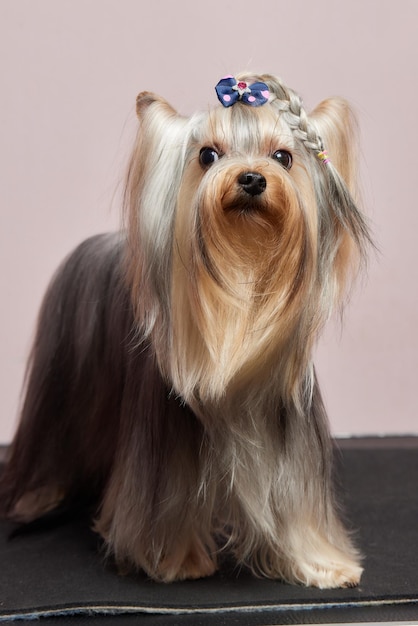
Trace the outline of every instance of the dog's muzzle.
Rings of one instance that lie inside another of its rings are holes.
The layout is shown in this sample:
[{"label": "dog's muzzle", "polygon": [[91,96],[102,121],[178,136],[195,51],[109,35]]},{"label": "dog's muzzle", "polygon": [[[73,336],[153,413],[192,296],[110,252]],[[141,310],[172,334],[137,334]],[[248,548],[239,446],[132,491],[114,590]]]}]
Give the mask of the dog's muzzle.
[{"label": "dog's muzzle", "polygon": [[242,189],[249,195],[254,196],[262,194],[266,188],[267,182],[264,176],[257,172],[253,172],[245,172],[240,174],[238,178],[238,182]]}]

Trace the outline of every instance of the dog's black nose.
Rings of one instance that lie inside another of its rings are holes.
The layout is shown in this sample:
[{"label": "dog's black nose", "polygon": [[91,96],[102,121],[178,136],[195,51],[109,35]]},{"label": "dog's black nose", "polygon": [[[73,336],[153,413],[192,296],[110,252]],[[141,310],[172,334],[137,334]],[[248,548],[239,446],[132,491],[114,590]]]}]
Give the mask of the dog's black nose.
[{"label": "dog's black nose", "polygon": [[266,189],[266,181],[265,177],[261,174],[257,172],[244,172],[239,175],[238,180],[239,185],[243,188],[244,191],[252,196],[259,195]]}]

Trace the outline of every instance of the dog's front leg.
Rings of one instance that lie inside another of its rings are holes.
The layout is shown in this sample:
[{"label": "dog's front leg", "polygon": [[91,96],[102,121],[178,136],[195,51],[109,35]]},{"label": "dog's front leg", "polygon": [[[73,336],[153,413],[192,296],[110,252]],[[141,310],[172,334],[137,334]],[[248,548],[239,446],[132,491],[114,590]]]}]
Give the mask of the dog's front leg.
[{"label": "dog's front leg", "polygon": [[[333,495],[332,480],[332,468],[333,454],[326,416],[319,389],[315,380],[311,402],[303,410],[290,404],[275,422],[272,414],[264,430],[258,425],[257,429],[239,453],[240,464],[236,464],[232,486],[234,505],[231,509],[230,524],[234,529],[234,547],[237,561],[248,565],[258,575],[321,588],[349,587],[358,585],[362,571],[359,554],[338,517]],[[259,435],[258,445],[254,448],[255,432]]]},{"label": "dog's front leg", "polygon": [[146,348],[142,347],[133,357],[129,368],[121,418],[122,424],[118,450],[95,529],[104,537],[108,549],[122,569],[144,570],[151,578],[168,582],[188,578],[198,578],[210,575],[216,570],[216,547],[211,535],[214,495],[209,493],[202,472],[205,444],[203,427],[191,411],[168,390]]},{"label": "dog's front leg", "polygon": [[212,575],[216,569],[216,547],[211,535],[211,509],[203,504],[199,507],[198,499],[189,489],[190,484],[189,477],[175,470],[164,476],[163,481],[149,482],[142,481],[140,474],[131,474],[131,466],[127,473],[123,468],[124,480],[121,484],[117,471],[112,477],[95,528],[104,538],[109,555],[113,555],[121,571],[134,571],[143,570],[154,580],[166,582],[187,579],[194,579]]},{"label": "dog's front leg", "polygon": [[307,417],[300,419],[295,412],[288,428],[288,449],[281,475],[288,476],[288,483],[280,501],[281,506],[285,576],[289,581],[322,588],[351,587],[358,585],[362,573],[361,558],[350,537],[339,518],[334,498],[332,483],[333,455],[325,411],[317,383],[315,382],[312,405],[306,412]]},{"label": "dog's front leg", "polygon": [[354,587],[358,585],[363,571],[358,553],[352,545],[346,532],[338,520],[334,518],[331,523],[331,527],[321,529],[315,526],[313,520],[304,522],[299,520],[289,528],[286,536],[287,548],[287,555],[284,561],[284,576],[289,581],[322,588]]}]

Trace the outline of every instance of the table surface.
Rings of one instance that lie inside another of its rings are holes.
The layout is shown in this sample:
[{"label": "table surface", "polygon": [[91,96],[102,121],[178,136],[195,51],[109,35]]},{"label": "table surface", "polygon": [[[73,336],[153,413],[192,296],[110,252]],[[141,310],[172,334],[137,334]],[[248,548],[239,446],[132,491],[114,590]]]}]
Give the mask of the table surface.
[{"label": "table surface", "polygon": [[0,622],[46,617],[45,626],[108,623],[114,625],[142,624],[156,626],[231,624],[243,626],[283,624],[387,622],[394,623],[418,623],[418,437],[352,438],[337,441],[336,467],[337,481],[347,517],[355,531],[357,543],[365,556],[365,571],[360,587],[356,589],[320,590],[254,578],[249,572],[225,570],[208,579],[162,585],[148,580],[144,575],[118,577],[111,563],[104,563],[99,548],[99,539],[90,529],[88,519],[78,514],[9,537],[15,526],[9,522],[0,522]]}]

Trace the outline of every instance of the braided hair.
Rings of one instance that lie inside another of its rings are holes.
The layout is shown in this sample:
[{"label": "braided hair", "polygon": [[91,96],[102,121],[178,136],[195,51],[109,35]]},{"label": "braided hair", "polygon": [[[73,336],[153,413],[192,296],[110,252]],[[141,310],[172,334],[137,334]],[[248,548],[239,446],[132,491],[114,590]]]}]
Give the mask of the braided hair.
[{"label": "braided hair", "polygon": [[367,222],[357,206],[345,182],[329,156],[322,138],[318,132],[315,122],[311,120],[304,107],[302,99],[295,91],[284,84],[278,77],[268,74],[256,76],[248,74],[240,74],[237,79],[249,82],[262,81],[268,85],[270,92],[270,102],[279,112],[292,131],[294,138],[300,142],[304,147],[319,175],[316,185],[316,193],[321,199],[320,206],[332,207],[332,212],[344,228],[350,231],[360,251],[361,257],[365,259],[368,244],[373,244]]}]

